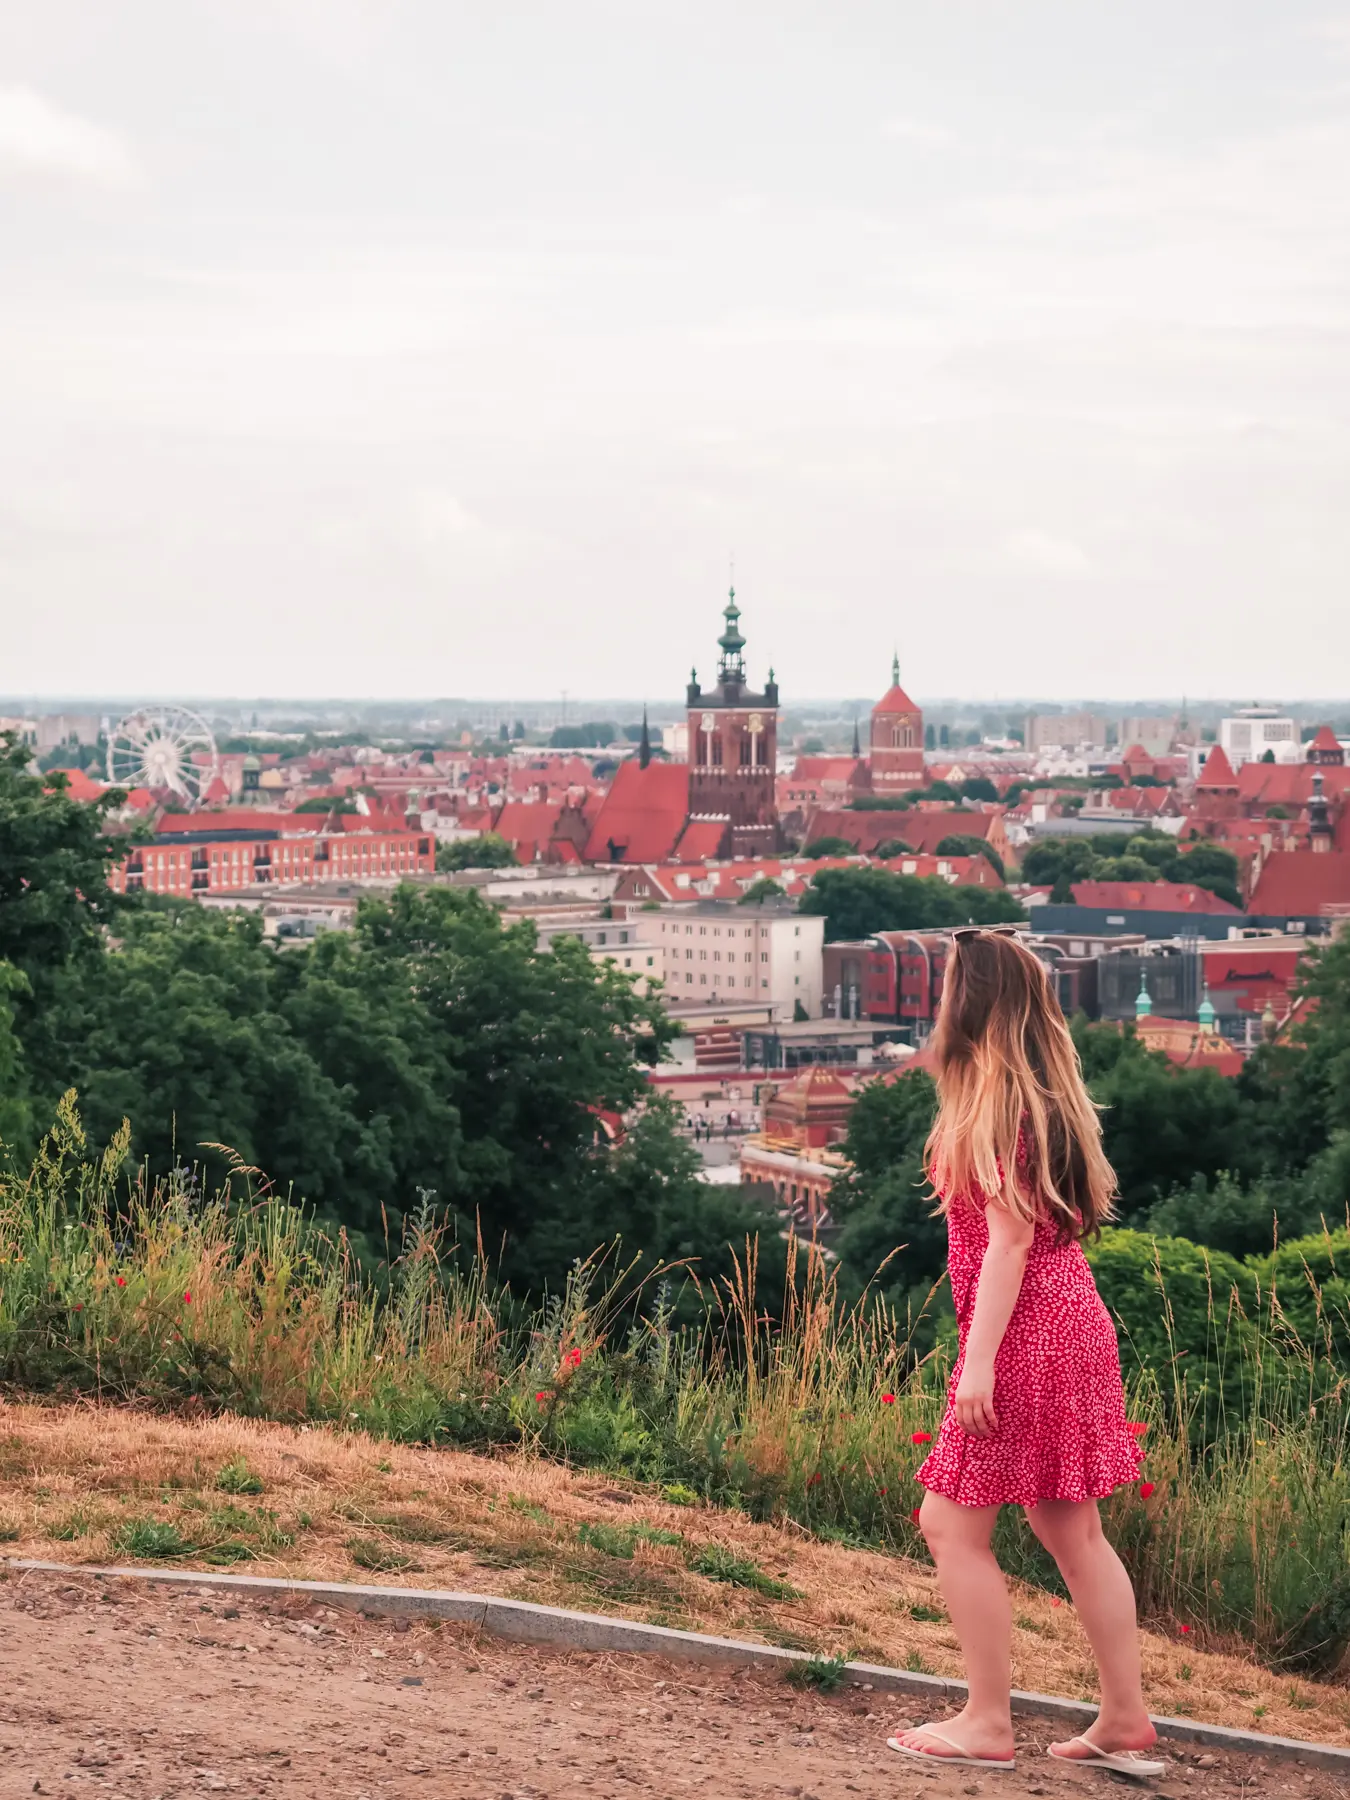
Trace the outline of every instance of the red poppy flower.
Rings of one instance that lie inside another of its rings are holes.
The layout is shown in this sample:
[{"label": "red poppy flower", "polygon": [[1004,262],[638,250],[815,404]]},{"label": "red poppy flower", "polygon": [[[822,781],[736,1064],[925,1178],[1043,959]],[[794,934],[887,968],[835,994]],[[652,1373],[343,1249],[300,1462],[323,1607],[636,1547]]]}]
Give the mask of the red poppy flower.
[{"label": "red poppy flower", "polygon": [[895,1395],[892,1393],[885,1393],[881,1396],[882,1404],[891,1405],[895,1404]]},{"label": "red poppy flower", "polygon": [[1178,1630],[1180,1635],[1190,1635],[1192,1629],[1190,1625],[1186,1624],[1180,1624]]},{"label": "red poppy flower", "polygon": [[119,1275],[116,1279],[116,1285],[120,1288],[125,1287],[126,1283],[125,1278]]},{"label": "red poppy flower", "polygon": [[926,1444],[932,1442],[932,1434],[925,1431],[919,1431],[912,1434],[911,1442],[916,1445]]},{"label": "red poppy flower", "polygon": [[1127,1422],[1126,1429],[1136,1439],[1141,1438],[1146,1434],[1149,1428],[1147,1422]]},{"label": "red poppy flower", "polygon": [[183,1298],[183,1303],[189,1306],[192,1302],[192,1294],[190,1290],[184,1293]]},{"label": "red poppy flower", "polygon": [[1139,1493],[1141,1498],[1145,1500],[1149,1499],[1155,1491],[1155,1484],[1149,1481],[1145,1481],[1139,1484]]},{"label": "red poppy flower", "polygon": [[917,1525],[920,1521],[920,1508],[916,1506],[912,1510],[912,1521]]},{"label": "red poppy flower", "polygon": [[77,1313],[82,1312],[83,1308],[83,1303],[76,1303],[73,1308],[73,1311]]},{"label": "red poppy flower", "polygon": [[535,1397],[537,1403],[542,1404],[546,1402],[550,1397],[547,1391],[538,1391]]},{"label": "red poppy flower", "polygon": [[884,1487],[878,1490],[878,1497],[885,1498],[888,1493],[888,1489]]},{"label": "red poppy flower", "polygon": [[808,1487],[813,1487],[820,1484],[822,1480],[822,1476],[820,1472],[816,1472],[809,1478]]},{"label": "red poppy flower", "polygon": [[580,1366],[583,1359],[583,1354],[580,1348],[573,1348],[567,1352],[563,1360],[563,1366],[574,1368]]}]

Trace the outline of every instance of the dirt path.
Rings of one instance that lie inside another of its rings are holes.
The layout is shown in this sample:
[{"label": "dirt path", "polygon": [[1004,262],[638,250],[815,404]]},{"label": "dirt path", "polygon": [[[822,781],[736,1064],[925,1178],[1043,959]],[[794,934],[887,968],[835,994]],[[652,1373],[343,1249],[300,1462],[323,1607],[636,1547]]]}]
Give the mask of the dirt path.
[{"label": "dirt path", "polygon": [[[199,1589],[172,1595],[47,1575],[10,1575],[0,1586],[0,1800],[36,1793],[158,1799],[215,1792],[305,1800],[432,1800],[542,1800],[582,1794],[602,1800],[648,1795],[675,1800],[694,1795],[844,1800],[844,1796],[1073,1795],[1104,1790],[1115,1779],[1049,1764],[1037,1752],[1055,1732],[1040,1719],[1019,1722],[1021,1768],[1013,1775],[914,1768],[884,1749],[886,1730],[918,1720],[904,1705],[861,1689],[823,1698],[757,1672],[713,1673],[643,1657],[561,1655],[471,1635],[457,1628],[364,1619],[298,1602],[232,1602]],[[1159,1789],[1182,1800],[1286,1794],[1333,1800],[1341,1776],[1289,1763],[1185,1751]]]}]

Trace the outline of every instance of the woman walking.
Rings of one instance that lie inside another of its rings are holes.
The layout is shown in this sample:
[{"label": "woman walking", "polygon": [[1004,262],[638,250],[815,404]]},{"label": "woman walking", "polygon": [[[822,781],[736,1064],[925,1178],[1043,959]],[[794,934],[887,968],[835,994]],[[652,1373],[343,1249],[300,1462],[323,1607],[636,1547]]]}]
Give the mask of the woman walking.
[{"label": "woman walking", "polygon": [[938,1440],[916,1477],[926,1490],[919,1517],[967,1666],[969,1698],[958,1716],[890,1738],[890,1747],[912,1757],[1007,1768],[1013,1766],[1010,1599],[990,1542],[999,1507],[1018,1504],[1060,1570],[1099,1664],[1100,1715],[1082,1735],[1051,1746],[1051,1755],[1144,1776],[1165,1767],[1142,1756],[1156,1736],[1144,1705],[1134,1597],[1126,1571],[1102,1532],[1097,1501],[1138,1476],[1141,1453],[1127,1426],[1116,1336],[1080,1244],[1111,1216],[1115,1183],[1072,1040],[1042,964],[1010,931],[957,931],[933,1043],[939,1110],[928,1144],[928,1170],[948,1223],[950,1280],[959,1328],[959,1352]]}]

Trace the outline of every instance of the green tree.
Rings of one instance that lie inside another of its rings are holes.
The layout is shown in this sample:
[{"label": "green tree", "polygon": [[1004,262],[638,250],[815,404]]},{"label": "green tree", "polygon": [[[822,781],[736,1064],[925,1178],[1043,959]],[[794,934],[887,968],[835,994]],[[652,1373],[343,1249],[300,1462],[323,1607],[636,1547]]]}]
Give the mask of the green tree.
[{"label": "green tree", "polygon": [[826,835],[812,840],[805,845],[801,855],[806,858],[833,857],[851,855],[855,853],[855,846],[846,839],[839,836]]},{"label": "green tree", "polygon": [[754,881],[746,890],[737,903],[742,905],[755,904],[784,895],[785,891],[781,883],[767,876]]},{"label": "green tree", "polygon": [[830,1207],[842,1227],[836,1249],[854,1292],[875,1278],[891,1299],[918,1297],[940,1278],[946,1262],[946,1230],[923,1171],[923,1150],[936,1108],[936,1091],[930,1078],[919,1070],[871,1081],[860,1093],[850,1114],[843,1150],[850,1168],[831,1188]]},{"label": "green tree", "polygon": [[1001,880],[1006,879],[1004,862],[985,838],[975,835],[949,834],[938,842],[935,853],[940,856],[984,856]]},{"label": "green tree", "polygon": [[474,838],[463,838],[440,843],[436,851],[436,870],[445,873],[473,869],[486,869],[515,866],[517,861],[515,852],[509,843],[496,833],[488,831]]},{"label": "green tree", "polygon": [[821,870],[799,902],[799,911],[826,917],[825,936],[828,941],[853,940],[886,930],[914,930],[972,923],[981,924],[1024,919],[1025,913],[1008,890],[949,884],[939,877],[926,878],[899,874],[877,867]]},{"label": "green tree", "polygon": [[914,854],[913,846],[901,838],[890,838],[882,841],[876,845],[872,853],[873,857],[878,860],[888,860],[900,856]]},{"label": "green tree", "polygon": [[961,783],[960,792],[963,798],[968,800],[993,803],[998,801],[999,793],[996,784],[988,777],[980,776],[968,777]]}]

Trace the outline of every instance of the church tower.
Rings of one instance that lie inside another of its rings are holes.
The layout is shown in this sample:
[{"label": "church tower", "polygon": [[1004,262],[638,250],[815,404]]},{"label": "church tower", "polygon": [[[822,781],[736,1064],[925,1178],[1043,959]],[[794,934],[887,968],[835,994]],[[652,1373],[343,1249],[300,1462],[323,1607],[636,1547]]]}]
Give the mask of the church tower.
[{"label": "church tower", "polygon": [[891,688],[873,709],[871,717],[870,760],[872,791],[880,794],[899,793],[926,785],[923,714],[901,687],[898,654],[893,659]]},{"label": "church tower", "polygon": [[780,846],[775,794],[778,691],[772,668],[761,694],[747,688],[739,610],[732,587],[725,610],[716,688],[705,694],[693,670],[687,693],[688,717],[689,818],[727,820],[733,856],[770,854]]}]

